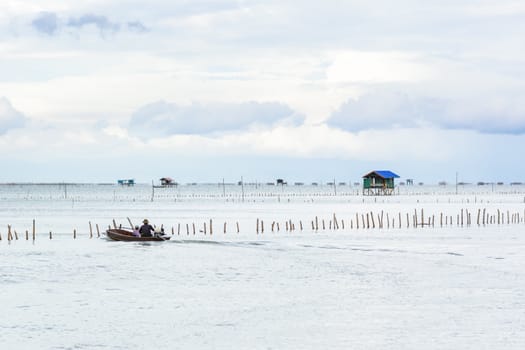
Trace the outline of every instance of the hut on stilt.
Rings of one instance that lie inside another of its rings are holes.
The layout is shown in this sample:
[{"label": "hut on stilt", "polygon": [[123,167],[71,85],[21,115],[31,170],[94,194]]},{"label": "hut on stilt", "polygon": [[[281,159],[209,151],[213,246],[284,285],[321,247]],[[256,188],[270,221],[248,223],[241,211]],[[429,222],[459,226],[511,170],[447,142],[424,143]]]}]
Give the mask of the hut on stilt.
[{"label": "hut on stilt", "polygon": [[395,184],[394,179],[399,177],[398,175],[390,171],[386,170],[375,170],[363,176],[363,195],[390,195],[394,194]]}]

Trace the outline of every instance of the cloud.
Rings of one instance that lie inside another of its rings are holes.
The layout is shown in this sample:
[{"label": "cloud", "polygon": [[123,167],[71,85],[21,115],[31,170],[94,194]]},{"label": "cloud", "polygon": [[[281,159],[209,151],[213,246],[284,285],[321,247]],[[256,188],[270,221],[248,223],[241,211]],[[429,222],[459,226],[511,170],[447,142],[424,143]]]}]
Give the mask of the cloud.
[{"label": "cloud", "polygon": [[87,27],[93,27],[99,30],[101,34],[110,33],[115,33],[124,30],[135,33],[144,33],[150,30],[145,24],[137,20],[122,22],[114,21],[104,15],[89,13],[83,14],[77,17],[61,18],[55,12],[40,12],[31,22],[32,27],[36,30],[40,32],[51,36],[57,34],[57,33],[63,25],[71,30],[75,29],[80,30]]},{"label": "cloud", "polygon": [[26,118],[24,115],[15,109],[14,109],[12,105],[8,99],[4,97],[0,97],[0,135],[7,133],[8,131],[12,129],[21,127],[25,124]]},{"label": "cloud", "polygon": [[138,33],[143,33],[149,31],[149,28],[139,21],[129,21],[131,22],[127,22],[127,27],[130,31]]},{"label": "cloud", "polygon": [[422,96],[409,90],[401,90],[377,89],[362,96],[358,99],[350,99],[329,117],[327,125],[349,131],[380,130],[406,128],[435,127],[445,129],[466,129],[485,133],[504,134],[525,134],[525,104],[522,97],[509,95],[501,96],[490,95],[481,97],[477,95],[471,98],[446,98]]},{"label": "cloud", "polygon": [[89,14],[85,14],[77,18],[70,18],[67,24],[68,27],[82,28],[86,26],[94,25],[96,27],[102,32],[107,32],[105,31],[113,32],[117,32],[120,28],[120,24],[115,22],[110,21],[107,17],[102,15]]},{"label": "cloud", "polygon": [[54,35],[58,28],[58,18],[56,14],[51,12],[41,12],[30,24],[38,31],[50,35]]},{"label": "cloud", "polygon": [[270,102],[260,103],[256,102],[234,103],[193,104],[188,106],[181,106],[163,101],[159,101],[141,107],[132,115],[129,125],[132,132],[146,137],[157,136],[166,136],[178,134],[204,134],[244,129],[256,125],[274,125],[278,123],[285,123],[297,125],[304,119],[287,106],[280,103]]}]

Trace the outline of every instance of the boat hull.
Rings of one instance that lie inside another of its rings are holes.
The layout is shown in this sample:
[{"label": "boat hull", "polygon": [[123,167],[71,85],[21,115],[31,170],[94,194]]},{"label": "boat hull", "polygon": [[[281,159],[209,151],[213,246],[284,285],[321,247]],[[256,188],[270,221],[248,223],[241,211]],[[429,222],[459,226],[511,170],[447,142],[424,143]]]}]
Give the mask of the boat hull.
[{"label": "boat hull", "polygon": [[165,241],[170,239],[170,236],[154,237],[139,237],[133,236],[132,232],[127,230],[119,229],[108,229],[106,232],[107,237],[113,240],[118,241],[135,241],[139,242],[150,241]]}]

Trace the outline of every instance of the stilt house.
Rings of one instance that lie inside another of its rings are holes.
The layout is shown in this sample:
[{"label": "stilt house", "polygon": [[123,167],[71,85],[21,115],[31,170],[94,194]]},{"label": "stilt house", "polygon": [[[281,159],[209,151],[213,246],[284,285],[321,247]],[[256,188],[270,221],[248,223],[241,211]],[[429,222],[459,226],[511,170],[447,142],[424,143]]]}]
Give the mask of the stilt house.
[{"label": "stilt house", "polygon": [[393,195],[395,187],[394,179],[399,177],[398,175],[390,171],[386,170],[377,170],[369,173],[363,176],[363,195]]}]

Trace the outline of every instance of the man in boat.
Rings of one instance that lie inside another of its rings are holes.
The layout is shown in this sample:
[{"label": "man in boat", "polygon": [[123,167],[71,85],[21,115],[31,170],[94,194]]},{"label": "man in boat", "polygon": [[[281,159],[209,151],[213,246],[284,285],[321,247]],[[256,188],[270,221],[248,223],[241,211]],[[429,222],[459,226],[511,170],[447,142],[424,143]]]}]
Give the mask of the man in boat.
[{"label": "man in boat", "polygon": [[150,225],[148,219],[144,219],[143,221],[143,225],[140,227],[139,232],[142,238],[143,237],[153,237],[152,232],[154,232],[154,227]]}]

